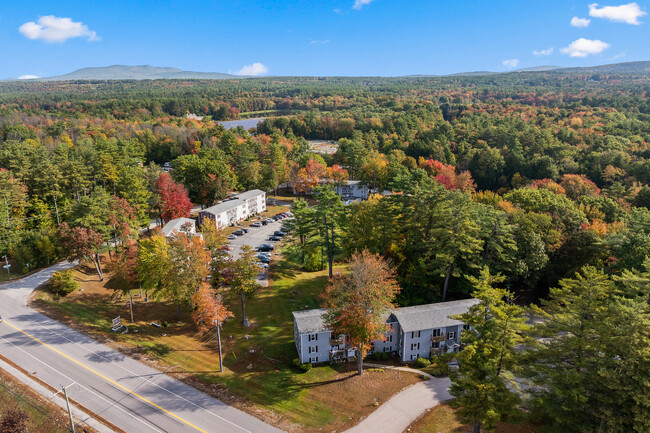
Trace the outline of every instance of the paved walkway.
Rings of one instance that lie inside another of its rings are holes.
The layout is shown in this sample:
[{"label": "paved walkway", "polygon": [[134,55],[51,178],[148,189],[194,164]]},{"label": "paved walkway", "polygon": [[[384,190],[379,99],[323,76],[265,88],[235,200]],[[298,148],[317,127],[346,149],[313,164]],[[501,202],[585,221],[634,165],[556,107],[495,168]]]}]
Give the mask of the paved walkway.
[{"label": "paved walkway", "polygon": [[[395,395],[357,425],[346,431],[346,433],[403,433],[408,426],[427,410],[451,398],[448,390],[451,383],[449,378],[434,378],[415,384]],[[427,375],[417,370],[404,367],[389,367],[373,364],[363,364],[370,367],[385,368],[394,368],[404,371],[416,372],[420,374]]]}]

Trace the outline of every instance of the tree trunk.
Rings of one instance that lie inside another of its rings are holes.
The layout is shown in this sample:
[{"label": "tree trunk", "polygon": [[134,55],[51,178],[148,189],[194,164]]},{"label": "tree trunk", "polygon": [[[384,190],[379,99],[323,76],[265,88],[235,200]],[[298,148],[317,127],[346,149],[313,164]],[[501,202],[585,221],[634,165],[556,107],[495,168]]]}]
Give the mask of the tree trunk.
[{"label": "tree trunk", "polygon": [[474,424],[473,429],[473,433],[481,433],[481,428],[482,422],[480,421],[475,421]]},{"label": "tree trunk", "polygon": [[331,235],[331,247],[328,252],[329,277],[331,279],[333,276],[333,264],[335,235],[334,231],[335,227],[334,222],[332,222]]},{"label": "tree trunk", "polygon": [[219,360],[219,364],[220,372],[223,372],[222,350],[220,334],[220,331],[221,323],[217,321],[217,332],[218,340]]},{"label": "tree trunk", "polygon": [[176,311],[176,315],[179,320],[180,318],[180,304],[177,304]]},{"label": "tree trunk", "polygon": [[245,326],[246,322],[245,307],[245,295],[242,291],[241,295],[242,311],[242,326]]},{"label": "tree trunk", "polygon": [[357,356],[358,360],[358,375],[362,375],[363,373],[363,344],[359,344],[357,351],[358,350]]},{"label": "tree trunk", "polygon": [[131,290],[129,290],[130,306],[131,323],[134,323],[133,308],[133,303]]},{"label": "tree trunk", "polygon": [[442,301],[443,302],[447,301],[446,300],[449,282],[453,267],[453,261],[449,263],[446,274],[443,288]]},{"label": "tree trunk", "polygon": [[103,273],[101,267],[100,259],[98,254],[95,254],[95,255],[92,260],[93,260],[94,264],[95,264],[96,270],[100,279],[100,281],[104,281]]},{"label": "tree trunk", "polygon": [[53,196],[54,201],[56,217],[57,221],[57,225],[61,224],[60,223],[59,212],[57,202],[56,195]]}]

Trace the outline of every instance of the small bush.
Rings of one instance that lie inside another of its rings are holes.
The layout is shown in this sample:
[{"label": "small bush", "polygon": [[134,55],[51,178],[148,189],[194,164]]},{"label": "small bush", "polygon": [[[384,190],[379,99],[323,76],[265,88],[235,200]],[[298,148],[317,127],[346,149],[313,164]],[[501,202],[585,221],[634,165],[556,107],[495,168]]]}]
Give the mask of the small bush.
[{"label": "small bush", "polygon": [[78,289],[79,285],[74,279],[73,270],[66,270],[64,271],[58,271],[53,274],[49,284],[49,289],[54,295],[58,297],[67,295]]},{"label": "small bush", "polygon": [[415,363],[416,367],[419,368],[423,368],[428,367],[431,363],[431,361],[427,359],[419,357],[418,357]]},{"label": "small bush", "polygon": [[310,363],[301,363],[299,358],[295,358],[294,360],[293,358],[292,364],[295,368],[303,372],[307,372],[312,369],[313,365]]},{"label": "small bush", "polygon": [[28,432],[27,423],[29,419],[29,415],[25,412],[19,409],[14,409],[12,410],[8,410],[3,413],[0,423],[0,432],[7,433],[19,433]]},{"label": "small bush", "polygon": [[381,360],[384,360],[385,361],[389,359],[389,353],[382,353],[381,356]]}]

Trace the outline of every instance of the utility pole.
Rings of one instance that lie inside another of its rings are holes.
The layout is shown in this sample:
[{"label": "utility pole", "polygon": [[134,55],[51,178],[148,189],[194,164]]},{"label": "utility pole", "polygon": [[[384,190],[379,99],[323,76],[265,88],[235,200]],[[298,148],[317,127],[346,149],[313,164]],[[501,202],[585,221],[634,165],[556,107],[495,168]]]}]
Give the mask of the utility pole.
[{"label": "utility pole", "polygon": [[68,397],[66,387],[62,387],[64,394],[64,396],[66,401],[67,409],[69,417],[70,427],[72,433],[75,433],[75,427],[72,416]]},{"label": "utility pole", "polygon": [[220,330],[221,324],[219,320],[217,320],[217,330],[218,342],[219,356],[220,372],[223,372],[222,351],[220,334]]}]

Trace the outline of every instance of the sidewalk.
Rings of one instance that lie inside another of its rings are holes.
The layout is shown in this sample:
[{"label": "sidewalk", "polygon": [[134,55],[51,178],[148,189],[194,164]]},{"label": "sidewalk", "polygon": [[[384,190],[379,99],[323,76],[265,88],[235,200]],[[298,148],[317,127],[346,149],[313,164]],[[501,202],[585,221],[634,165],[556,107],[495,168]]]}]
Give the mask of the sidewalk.
[{"label": "sidewalk", "polygon": [[[451,398],[448,390],[451,383],[449,377],[437,378],[433,377],[426,381],[418,383],[395,395],[357,425],[346,431],[346,433],[402,433],[414,421],[427,410]],[[394,368],[404,371],[416,372],[422,375],[431,376],[416,370],[405,367],[388,367],[381,365],[363,364],[370,367],[385,368]]]}]

